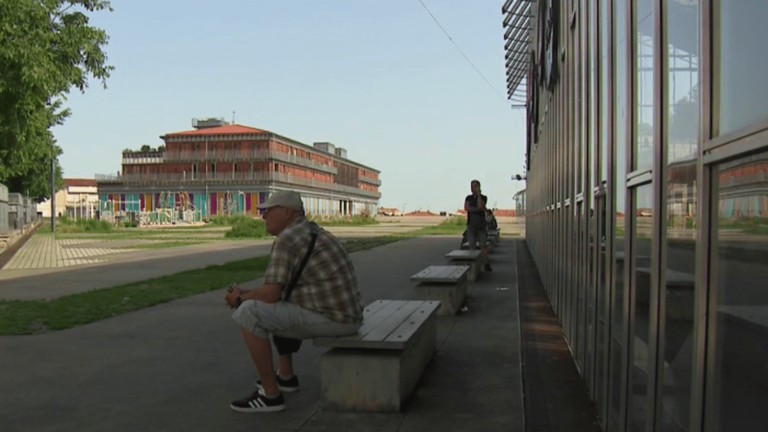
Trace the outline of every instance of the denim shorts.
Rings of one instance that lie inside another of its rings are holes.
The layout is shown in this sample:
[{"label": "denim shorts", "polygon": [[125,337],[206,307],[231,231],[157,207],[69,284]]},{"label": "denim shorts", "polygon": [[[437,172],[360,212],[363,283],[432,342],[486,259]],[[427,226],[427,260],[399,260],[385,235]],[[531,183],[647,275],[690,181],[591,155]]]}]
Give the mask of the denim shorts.
[{"label": "denim shorts", "polygon": [[262,338],[267,338],[272,335],[296,339],[308,339],[325,336],[341,336],[355,334],[363,323],[344,324],[334,321],[318,313],[300,307],[294,303],[282,301],[274,303],[266,303],[256,300],[246,300],[233,312],[232,317],[239,325],[251,333]]},{"label": "denim shorts", "polygon": [[480,229],[474,228],[467,226],[467,240],[470,250],[476,249],[476,243],[481,248],[485,248],[487,241],[487,233],[485,229]]}]

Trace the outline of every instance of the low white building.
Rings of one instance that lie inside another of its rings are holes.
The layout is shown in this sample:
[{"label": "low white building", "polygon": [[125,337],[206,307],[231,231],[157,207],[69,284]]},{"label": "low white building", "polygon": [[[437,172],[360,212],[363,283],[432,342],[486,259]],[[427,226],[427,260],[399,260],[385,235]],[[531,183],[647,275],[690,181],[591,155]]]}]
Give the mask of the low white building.
[{"label": "low white building", "polygon": [[[96,181],[92,179],[64,179],[64,186],[55,194],[56,216],[66,215],[74,219],[88,218],[96,218],[99,207],[99,201]],[[38,204],[37,211],[41,213],[43,217],[51,217],[51,205],[50,198]]]}]

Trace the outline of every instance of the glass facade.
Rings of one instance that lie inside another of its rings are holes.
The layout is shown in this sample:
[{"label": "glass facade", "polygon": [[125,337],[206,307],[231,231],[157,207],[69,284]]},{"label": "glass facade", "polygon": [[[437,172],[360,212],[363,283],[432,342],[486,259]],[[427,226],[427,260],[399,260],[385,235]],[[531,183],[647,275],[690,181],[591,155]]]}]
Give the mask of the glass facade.
[{"label": "glass facade", "polygon": [[747,127],[756,122],[768,119],[768,87],[765,83],[765,72],[768,68],[768,56],[759,54],[768,35],[768,28],[765,24],[768,13],[768,1],[755,1],[720,0],[715,2],[713,17],[720,31],[714,35],[717,42],[715,46],[716,60],[713,65],[719,66],[716,97],[719,97],[717,114],[719,119],[719,134],[726,134]]},{"label": "glass facade", "polygon": [[527,85],[528,99],[538,102],[534,120],[529,122],[526,203],[526,240],[599,416],[602,430],[619,432],[764,431],[768,424],[768,269],[768,85],[768,59],[759,49],[768,37],[768,2],[725,0],[547,0],[531,8],[530,76],[537,78]]},{"label": "glass facade", "polygon": [[715,348],[712,356],[715,388],[712,393],[712,400],[718,411],[711,413],[712,421],[719,430],[765,430],[768,420],[768,325],[768,250],[765,243],[768,238],[768,151],[717,165],[714,171],[716,177],[715,200],[717,211],[714,240],[717,246],[713,252],[716,275],[712,282],[716,287],[712,338]]}]

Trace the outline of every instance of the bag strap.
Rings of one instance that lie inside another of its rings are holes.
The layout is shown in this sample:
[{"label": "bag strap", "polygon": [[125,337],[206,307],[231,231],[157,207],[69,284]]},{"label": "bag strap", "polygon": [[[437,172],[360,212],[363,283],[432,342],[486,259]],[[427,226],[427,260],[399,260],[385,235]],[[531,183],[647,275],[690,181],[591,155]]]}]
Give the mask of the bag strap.
[{"label": "bag strap", "polygon": [[293,290],[297,284],[305,267],[314,248],[318,236],[318,232],[312,231],[311,235],[311,239],[309,247],[301,262],[299,267],[286,288],[286,292],[285,296],[284,301],[288,301]]}]

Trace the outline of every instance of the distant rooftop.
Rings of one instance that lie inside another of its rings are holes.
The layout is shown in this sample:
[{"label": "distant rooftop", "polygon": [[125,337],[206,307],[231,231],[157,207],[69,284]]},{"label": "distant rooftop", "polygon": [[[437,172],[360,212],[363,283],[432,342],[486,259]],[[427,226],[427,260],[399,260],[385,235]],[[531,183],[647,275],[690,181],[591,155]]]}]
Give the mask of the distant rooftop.
[{"label": "distant rooftop", "polygon": [[199,129],[169,133],[160,138],[178,136],[194,136],[215,135],[238,134],[251,134],[268,133],[268,131],[238,124],[229,124],[220,126],[206,127]]},{"label": "distant rooftop", "polygon": [[70,187],[97,187],[96,179],[72,178],[64,178],[63,181],[63,188]]}]

